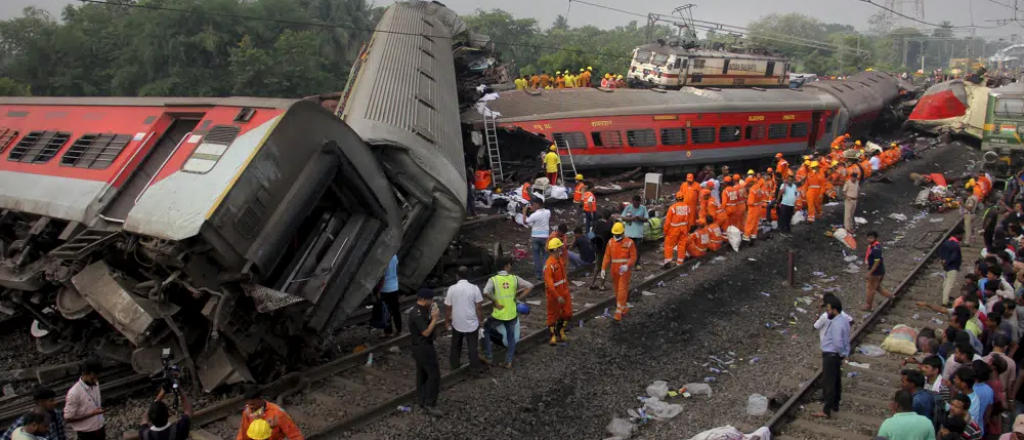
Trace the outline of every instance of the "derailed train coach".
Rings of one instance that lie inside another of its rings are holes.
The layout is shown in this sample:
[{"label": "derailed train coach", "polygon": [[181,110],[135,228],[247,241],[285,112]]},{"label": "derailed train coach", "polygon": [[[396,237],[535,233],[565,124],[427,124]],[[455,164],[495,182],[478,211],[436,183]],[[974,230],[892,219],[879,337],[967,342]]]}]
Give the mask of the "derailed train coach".
[{"label": "derailed train coach", "polygon": [[[376,32],[347,103],[347,123],[313,101],[255,98],[0,98],[0,311],[32,316],[31,331],[40,350],[51,351],[72,344],[129,363],[140,373],[160,372],[165,349],[209,391],[221,385],[268,379],[319,357],[337,328],[374,288],[392,255],[401,254],[403,283],[414,286],[426,275],[455,233],[465,213],[466,190],[456,102],[448,99],[456,74],[440,41],[429,62],[420,63],[434,83],[380,90],[378,81],[400,82],[418,72],[392,71],[414,59],[407,53],[393,53],[394,35]],[[455,31],[461,23],[439,4],[397,4],[388,9],[377,31],[410,26],[431,27],[431,36]],[[426,97],[429,107],[412,106]]]},{"label": "derailed train coach", "polygon": [[532,164],[553,141],[566,163],[570,153],[577,169],[611,169],[641,166],[659,167],[682,166],[771,158],[777,153],[792,155],[815,151],[827,151],[832,140],[841,134],[865,135],[890,112],[886,112],[899,97],[898,82],[894,76],[879,72],[863,72],[842,80],[817,81],[798,89],[700,89],[685,87],[679,91],[595,88],[505,92],[462,115],[463,122],[472,129],[483,130],[484,112],[495,117],[503,164]]}]

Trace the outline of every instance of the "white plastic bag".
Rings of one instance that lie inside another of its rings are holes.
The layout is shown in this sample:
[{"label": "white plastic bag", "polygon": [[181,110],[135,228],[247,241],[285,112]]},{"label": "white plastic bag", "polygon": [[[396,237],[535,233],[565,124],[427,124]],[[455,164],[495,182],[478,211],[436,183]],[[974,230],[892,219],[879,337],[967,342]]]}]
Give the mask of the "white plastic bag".
[{"label": "white plastic bag", "polygon": [[563,200],[568,198],[568,192],[565,187],[561,186],[553,185],[550,188],[550,199]]},{"label": "white plastic bag", "polygon": [[613,418],[606,428],[606,430],[616,438],[622,439],[626,439],[630,438],[632,433],[636,426],[628,420],[620,418]]},{"label": "white plastic bag", "polygon": [[863,354],[870,357],[879,357],[885,355],[886,351],[880,347],[876,345],[862,345],[858,347],[858,351]]},{"label": "white plastic bag", "polygon": [[739,251],[740,244],[742,240],[742,233],[739,229],[734,226],[729,226],[726,232],[727,237],[731,247],[737,252]]},{"label": "white plastic bag", "polygon": [[793,216],[791,221],[791,225],[796,225],[805,221],[806,220],[806,216],[803,211],[797,211]]},{"label": "white plastic bag", "polygon": [[683,408],[678,404],[671,404],[664,402],[657,398],[651,398],[646,400],[643,408],[646,415],[655,420],[662,421],[671,419],[680,414]]},{"label": "white plastic bag", "polygon": [[689,383],[683,386],[687,392],[694,396],[701,394],[706,394],[709,399],[712,395],[712,391],[710,385],[703,383]]},{"label": "white plastic bag", "polygon": [[744,440],[744,434],[732,426],[724,426],[705,431],[690,438],[689,440]]},{"label": "white plastic bag", "polygon": [[651,397],[659,399],[664,399],[667,394],[668,390],[667,382],[658,380],[660,381],[655,381],[650,385],[646,389],[647,394]]},{"label": "white plastic bag", "polygon": [[768,400],[765,396],[758,394],[754,394],[749,396],[747,404],[747,414],[755,416],[760,416],[765,414],[768,409]]}]

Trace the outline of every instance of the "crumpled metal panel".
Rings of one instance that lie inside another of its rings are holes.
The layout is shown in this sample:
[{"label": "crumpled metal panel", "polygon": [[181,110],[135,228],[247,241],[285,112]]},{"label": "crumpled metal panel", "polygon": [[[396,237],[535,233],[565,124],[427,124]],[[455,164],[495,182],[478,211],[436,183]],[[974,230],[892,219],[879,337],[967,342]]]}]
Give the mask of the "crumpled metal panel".
[{"label": "crumpled metal panel", "polygon": [[205,392],[211,392],[219,386],[254,381],[253,377],[241,356],[236,351],[218,343],[213,343],[196,359],[199,379]]},{"label": "crumpled metal panel", "polygon": [[106,263],[99,261],[88,266],[71,278],[72,283],[78,291],[100,315],[109,322],[134,345],[140,345],[148,338],[157,322],[158,317],[155,306],[148,300],[128,292],[112,275]]},{"label": "crumpled metal panel", "polygon": [[304,301],[303,298],[273,289],[265,286],[254,284],[243,284],[242,288],[245,293],[252,298],[259,313],[268,313],[281,308]]}]

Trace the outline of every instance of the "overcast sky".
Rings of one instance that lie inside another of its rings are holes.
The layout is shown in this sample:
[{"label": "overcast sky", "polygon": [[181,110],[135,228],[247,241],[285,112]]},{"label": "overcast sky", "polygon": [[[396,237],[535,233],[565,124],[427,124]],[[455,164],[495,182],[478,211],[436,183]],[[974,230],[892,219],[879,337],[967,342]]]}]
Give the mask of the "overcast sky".
[{"label": "overcast sky", "polygon": [[[766,14],[775,13],[801,12],[827,22],[850,24],[861,30],[866,29],[869,17],[878,10],[876,6],[857,0],[657,0],[632,1],[611,0],[587,0],[591,2],[645,14],[649,12],[670,13],[676,7],[689,1],[697,5],[693,10],[694,18],[742,26]],[[995,2],[1012,4],[1012,0],[924,0],[925,20],[933,23],[948,20],[959,26],[975,25],[982,26],[996,26],[986,20],[1012,18],[1014,11]],[[441,1],[461,14],[467,14],[478,8],[486,9],[501,8],[519,17],[532,17],[537,19],[547,28],[558,14],[566,14],[569,0],[443,0]],[[643,25],[643,19],[574,2],[568,16],[571,25],[593,24],[604,28],[624,24],[633,19],[639,19]],[[56,13],[74,0],[0,0],[0,20],[19,15],[25,6],[41,7]],[[1016,33],[1024,36],[1024,24],[1010,23],[998,29],[977,29],[978,36],[1008,36]],[[376,4],[388,4],[391,0],[377,0]],[[887,0],[872,0],[884,5]],[[911,8],[905,3],[904,10]]]}]

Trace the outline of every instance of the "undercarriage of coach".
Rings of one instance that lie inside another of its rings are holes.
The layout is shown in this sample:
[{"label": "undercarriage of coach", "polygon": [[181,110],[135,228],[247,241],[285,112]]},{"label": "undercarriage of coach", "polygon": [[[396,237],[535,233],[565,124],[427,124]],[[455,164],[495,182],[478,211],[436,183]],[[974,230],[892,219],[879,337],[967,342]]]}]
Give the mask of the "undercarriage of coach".
[{"label": "undercarriage of coach", "polygon": [[139,373],[159,375],[170,365],[180,366],[187,380],[198,382],[206,392],[220,386],[256,380],[271,380],[321,356],[316,348],[324,344],[308,326],[314,303],[289,293],[311,288],[326,296],[334,270],[325,270],[341,255],[337,238],[351,216],[336,204],[323,201],[332,197],[329,190],[296,233],[275,272],[256,280],[255,270],[227,271],[219,261],[213,246],[197,238],[176,242],[129,234],[116,230],[87,229],[72,223],[7,211],[0,214],[0,287],[0,310],[8,315],[31,318],[31,332],[41,352],[74,350],[129,364]]}]

